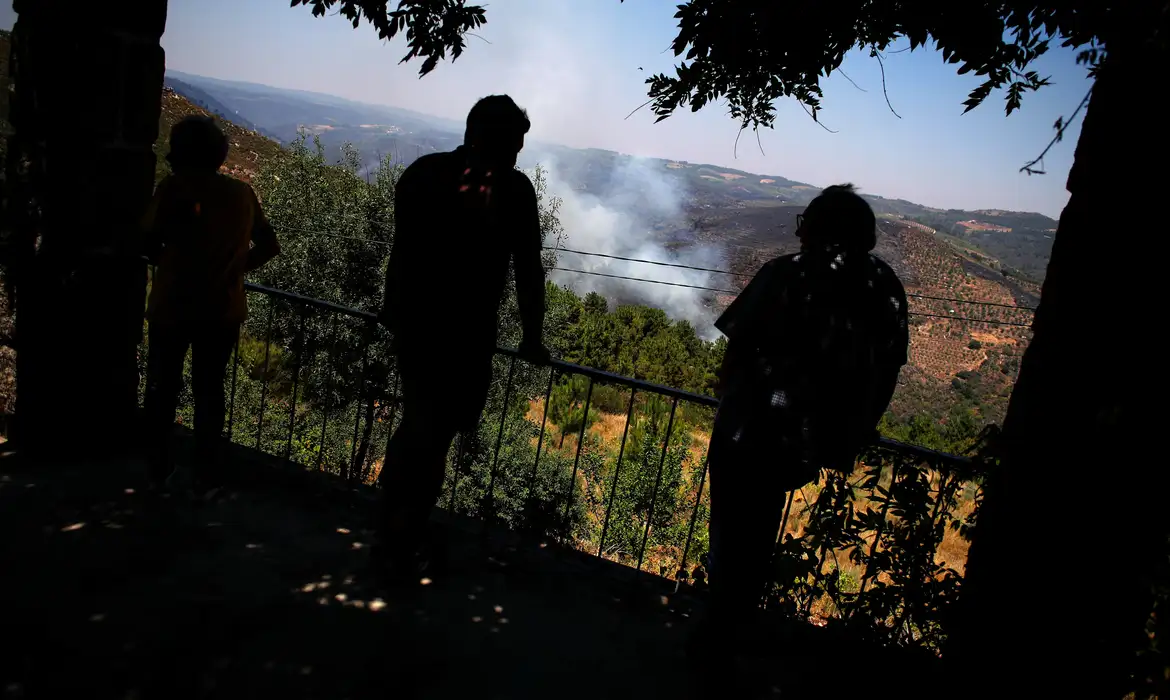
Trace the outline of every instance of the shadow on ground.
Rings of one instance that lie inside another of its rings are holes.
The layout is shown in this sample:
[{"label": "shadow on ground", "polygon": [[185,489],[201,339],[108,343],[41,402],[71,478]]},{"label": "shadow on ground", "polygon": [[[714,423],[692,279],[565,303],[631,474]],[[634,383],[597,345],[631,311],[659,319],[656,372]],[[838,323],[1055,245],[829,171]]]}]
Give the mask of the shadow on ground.
[{"label": "shadow on ground", "polygon": [[[15,456],[0,458],[0,589],[5,637],[14,644],[0,658],[0,697],[177,698],[362,698],[693,697],[696,671],[684,656],[684,640],[697,600],[672,594],[671,583],[542,542],[499,533],[483,534],[479,523],[449,522],[451,566],[428,583],[381,590],[365,571],[375,505],[370,496],[340,489],[331,481],[237,458],[240,478],[219,502],[203,505],[145,494],[141,466],[132,460],[30,466]],[[825,672],[822,651],[802,644],[800,653],[774,669],[778,684],[794,687]],[[845,690],[839,677],[830,685]]]}]

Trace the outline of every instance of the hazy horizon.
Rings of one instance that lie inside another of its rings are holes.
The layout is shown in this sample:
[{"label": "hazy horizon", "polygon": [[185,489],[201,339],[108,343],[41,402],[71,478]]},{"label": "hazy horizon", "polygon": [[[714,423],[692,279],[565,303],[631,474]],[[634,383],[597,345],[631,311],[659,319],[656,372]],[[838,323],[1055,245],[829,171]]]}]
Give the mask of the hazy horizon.
[{"label": "hazy horizon", "polygon": [[[176,69],[167,68],[167,73],[177,75],[280,90],[346,101],[355,104],[388,108],[410,112],[445,122],[455,122],[453,119],[423,112],[411,107],[396,104],[372,102],[353,99],[315,90],[303,90],[298,88],[240,80],[219,76],[204,75]],[[713,163],[685,161],[694,165],[712,165],[723,169],[768,177],[784,177],[790,180],[795,180],[781,172],[754,172],[742,169],[741,164],[729,165],[722,163]],[[572,146],[560,143],[530,144],[525,149],[530,151],[548,145],[579,149],[592,149],[606,151],[633,158],[643,158],[636,154],[593,146]],[[1039,213],[1055,220],[1059,217],[1035,211],[1007,209],[1003,207],[982,207],[978,209],[960,209],[964,211],[1008,211],[1016,213]],[[903,200],[927,207],[934,208],[930,203],[917,201],[903,197],[891,197],[878,192],[863,191],[863,194],[881,197],[890,200]],[[836,183],[822,183],[800,182],[820,189]],[[652,157],[653,159],[678,162],[685,159]],[[551,160],[556,157],[548,155]]]},{"label": "hazy horizon", "polygon": [[[1079,132],[1080,114],[1045,160],[1046,175],[1028,176],[1019,167],[1040,153],[1053,137],[1053,121],[1070,115],[1091,84],[1072,51],[1055,45],[1033,67],[1054,84],[1025,97],[1022,109],[1005,119],[1002,93],[993,93],[980,108],[964,115],[962,102],[980,78],[956,73],[934,48],[903,52],[904,39],[888,50],[885,61],[885,90],[898,117],[887,107],[879,65],[862,50],[848,53],[840,71],[823,80],[822,125],[813,122],[793,99],[778,101],[775,129],[742,134],[736,149],[737,125],[720,102],[693,114],[685,108],[659,124],[648,108],[637,109],[646,99],[645,77],[662,71],[671,75],[678,61],[668,49],[676,33],[675,0],[642,0],[624,3],[593,0],[494,0],[486,4],[488,23],[467,40],[467,48],[460,60],[441,62],[433,73],[419,80],[419,62],[397,63],[406,50],[403,38],[382,42],[367,23],[354,29],[343,16],[314,17],[306,6],[290,8],[287,0],[170,0],[164,44],[168,68],[191,74],[313,92],[461,121],[474,101],[485,94],[507,93],[528,110],[533,120],[532,140],[641,156],[711,164],[752,173],[773,174],[819,186],[849,181],[863,192],[944,209],[1035,211],[1057,219],[1069,196],[1064,187]],[[10,27],[16,16],[8,5],[0,7],[0,26]]]}]

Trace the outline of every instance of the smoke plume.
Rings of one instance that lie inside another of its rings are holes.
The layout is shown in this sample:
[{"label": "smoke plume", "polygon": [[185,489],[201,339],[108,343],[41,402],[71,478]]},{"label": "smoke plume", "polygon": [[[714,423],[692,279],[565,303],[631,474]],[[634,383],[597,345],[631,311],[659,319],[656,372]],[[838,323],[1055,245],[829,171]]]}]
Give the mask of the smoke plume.
[{"label": "smoke plume", "polygon": [[[719,248],[699,242],[687,223],[683,205],[685,194],[660,161],[619,155],[607,173],[589,176],[589,184],[567,182],[556,157],[542,155],[539,160],[547,172],[549,193],[562,199],[559,217],[565,231],[564,249],[713,269],[725,269],[724,255]],[[613,305],[634,303],[663,309],[671,319],[689,321],[703,339],[713,339],[719,335],[714,326],[716,293],[690,287],[727,289],[727,275],[560,251],[557,268],[551,275],[553,281],[582,295],[597,291]],[[670,283],[662,284],[600,276],[609,275]]]}]

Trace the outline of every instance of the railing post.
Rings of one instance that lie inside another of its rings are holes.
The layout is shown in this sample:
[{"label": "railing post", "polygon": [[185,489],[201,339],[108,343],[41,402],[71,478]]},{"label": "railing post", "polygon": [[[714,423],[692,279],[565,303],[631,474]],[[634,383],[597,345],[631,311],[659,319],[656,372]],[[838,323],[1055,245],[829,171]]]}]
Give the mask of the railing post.
[{"label": "railing post", "polygon": [[241,324],[238,330],[233,355],[233,363],[227,425],[228,438],[228,442],[232,442],[234,435],[234,411],[236,395],[237,381],[237,377],[239,365],[239,356],[240,340],[243,330],[243,324]]},{"label": "railing post", "polygon": [[453,466],[452,475],[451,495],[449,501],[448,511],[452,517],[456,514],[456,498],[460,467],[464,456],[465,439],[465,433],[459,432],[458,437],[455,462]]},{"label": "railing post", "polygon": [[387,428],[388,432],[383,460],[383,465],[377,480],[377,484],[381,485],[381,476],[387,467],[387,461],[391,451],[391,446],[395,430],[394,425],[398,407],[398,394],[399,378],[397,372],[395,372],[391,386],[390,405],[390,412],[387,421]]},{"label": "railing post", "polygon": [[289,425],[284,456],[284,461],[289,461],[291,453],[291,443],[294,431],[297,401],[298,383],[302,365],[302,358],[304,347],[305,325],[305,315],[303,307],[298,306],[298,331],[295,343],[296,347],[296,359],[292,383],[292,388],[290,402]]},{"label": "railing post", "polygon": [[788,495],[782,515],[779,533],[777,536],[777,543],[782,543],[784,534],[787,528],[788,521],[791,514],[791,507],[794,501],[796,489],[794,489],[789,491]]},{"label": "railing post", "polygon": [[[685,569],[691,543],[697,519],[697,515],[708,470],[709,460],[709,446],[708,451],[704,461],[700,480],[696,494],[696,499],[691,518],[688,527],[688,532],[683,551],[676,578],[680,579],[685,575],[686,569]],[[791,496],[790,494],[789,504],[791,501]]]},{"label": "railing post", "polygon": [[660,484],[667,454],[678,402],[677,397],[673,401],[660,459],[660,463],[652,493],[652,497],[645,528],[636,569],[640,571],[643,562],[656,503],[656,499]]},{"label": "railing post", "polygon": [[604,545],[610,520],[611,511],[620,477],[620,471],[624,455],[624,450],[632,417],[632,413],[637,389],[632,388],[627,411],[627,415],[613,477],[613,484],[606,508],[598,550],[598,557],[604,557]]},{"label": "railing post", "polygon": [[513,381],[516,358],[513,356],[510,361],[508,374],[506,382],[497,440],[494,450],[493,462],[490,470],[489,483],[482,507],[484,514],[483,522],[486,528],[488,517],[494,505],[494,488],[505,425],[507,418],[508,402]]},{"label": "railing post", "polygon": [[[534,462],[527,492],[526,501],[526,510],[530,511],[533,506],[539,462],[545,434],[551,393],[557,372],[556,367],[550,367],[550,373],[544,401],[543,412]],[[528,516],[530,525],[532,519]]]},{"label": "railing post", "polygon": [[275,300],[270,300],[267,326],[265,336],[265,353],[262,390],[260,400],[258,422],[255,449],[260,450],[262,436],[263,424],[269,379],[268,375],[271,344],[271,330],[274,316],[275,304]]},{"label": "railing post", "polygon": [[[327,430],[329,407],[331,396],[330,388],[334,381],[334,373],[327,368],[327,378],[324,384],[324,398],[322,408],[323,416],[321,434],[318,450],[318,458],[316,467],[318,471],[322,470],[326,447],[325,442]],[[336,316],[331,315],[330,320],[329,340],[326,351],[326,357],[327,363],[336,347],[337,337]]]},{"label": "railing post", "polygon": [[349,477],[348,481],[353,481],[356,475],[360,478],[360,470],[356,461],[358,450],[359,433],[363,411],[363,403],[362,399],[371,393],[367,391],[366,382],[366,376],[368,368],[369,347],[372,342],[373,330],[373,324],[367,323],[364,328],[363,339],[363,350],[362,363],[358,385],[358,393],[355,403],[355,419],[350,460]]},{"label": "railing post", "polygon": [[567,539],[569,535],[568,531],[570,510],[575,499],[576,481],[586,428],[588,423],[588,414],[591,404],[591,398],[594,385],[594,380],[590,378],[588,386],[581,426],[579,433],[574,465],[569,484],[564,513],[562,517],[562,538]]},{"label": "railing post", "polygon": [[[891,482],[887,497],[882,505],[880,521],[875,531],[873,543],[870,548],[858,593],[858,602],[859,604],[871,577],[870,566],[880,542],[881,537],[884,531],[894,487],[898,476],[899,468],[898,457],[894,457],[891,469]],[[880,488],[881,473],[885,469],[879,465],[877,488]]]}]

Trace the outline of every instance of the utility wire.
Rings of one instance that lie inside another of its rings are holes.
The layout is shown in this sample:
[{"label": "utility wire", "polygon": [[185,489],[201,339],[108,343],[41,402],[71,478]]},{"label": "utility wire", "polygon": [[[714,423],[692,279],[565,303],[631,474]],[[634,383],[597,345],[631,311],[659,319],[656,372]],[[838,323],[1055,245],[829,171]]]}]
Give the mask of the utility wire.
[{"label": "utility wire", "polygon": [[[657,261],[625,257],[601,253],[580,251],[566,248],[556,248],[545,246],[544,250],[553,250],[577,254],[625,261],[686,269],[748,278],[755,277],[751,274],[740,273],[724,270]],[[907,293],[907,297],[966,304],[981,305],[1023,310],[1034,311],[1034,307],[1022,306],[996,302],[967,300],[913,293]],[[739,292],[724,290],[712,289],[709,291],[716,291],[735,294]],[[589,274],[601,274],[582,271],[566,270]],[[638,278],[629,278],[637,281]]]},{"label": "utility wire", "polygon": [[726,294],[738,294],[737,291],[700,286],[659,280],[655,280],[598,272],[565,268],[555,267],[551,270],[583,274],[639,282],[653,283],[662,285],[680,287]]},{"label": "utility wire", "polygon": [[[543,250],[568,253],[638,263],[750,278],[755,275],[698,266],[635,258],[549,246],[542,246]],[[553,270],[633,281],[653,283],[681,287],[726,294],[738,294],[739,291],[655,280],[598,272],[557,267]],[[915,293],[907,293],[906,297],[961,304],[996,307],[1030,312],[1035,311],[1035,307],[976,300],[968,300]],[[316,230],[279,226],[277,230],[318,235],[332,238],[362,242],[375,245],[390,246],[388,242],[361,237],[349,236]],[[949,316],[941,316],[949,318],[960,318]]]},{"label": "utility wire", "polygon": [[587,256],[591,256],[647,264],[685,269],[750,278],[755,275],[745,273],[739,273],[730,271],[683,264],[626,257],[602,253],[581,251],[565,248],[557,248],[544,246],[544,250],[553,250]]},{"label": "utility wire", "polygon": [[[737,294],[737,291],[659,280],[655,280],[574,269],[554,267],[553,270],[631,281],[650,283],[728,294]],[[1031,327],[1031,323],[1019,322],[984,320],[961,316],[915,312],[907,312],[912,316],[942,318],[968,322],[1021,327]]]},{"label": "utility wire", "polygon": [[1032,324],[1024,322],[998,321],[992,321],[959,316],[918,312],[907,312],[911,316],[941,318],[952,320],[976,323],[983,323],[992,325],[1011,326],[1031,328]]},{"label": "utility wire", "polygon": [[942,301],[987,306],[999,307],[1018,310],[1035,311],[1035,307],[1015,305],[996,302],[984,301],[976,301],[934,296],[914,293],[907,293],[906,297]]}]

